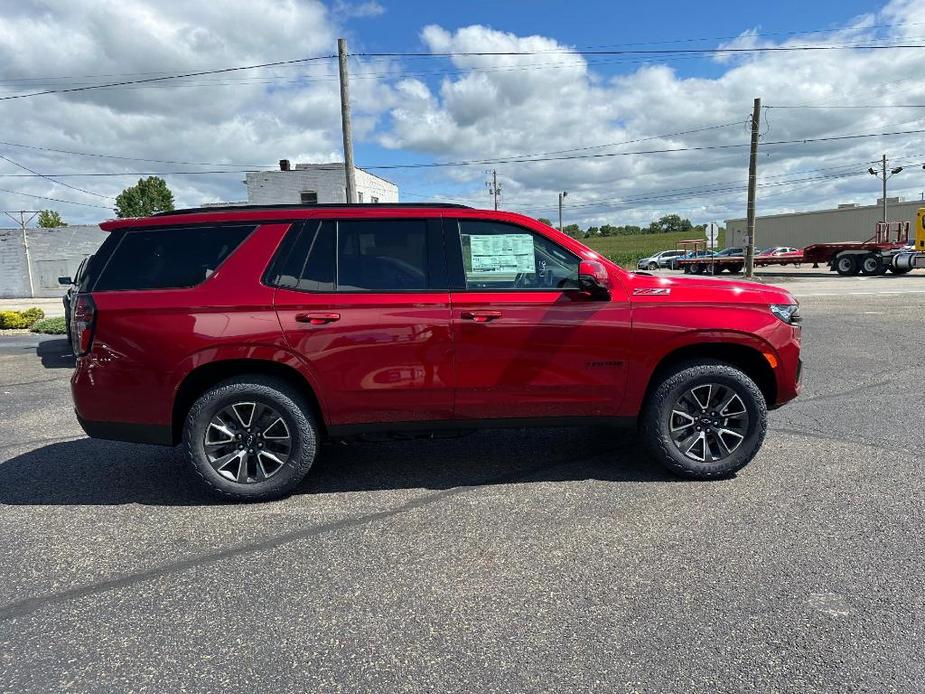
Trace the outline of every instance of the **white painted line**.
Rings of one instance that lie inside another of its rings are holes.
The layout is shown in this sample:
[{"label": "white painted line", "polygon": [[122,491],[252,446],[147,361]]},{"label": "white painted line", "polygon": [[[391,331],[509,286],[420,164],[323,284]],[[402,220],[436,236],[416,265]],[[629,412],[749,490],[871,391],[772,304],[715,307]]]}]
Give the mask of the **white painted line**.
[{"label": "white painted line", "polygon": [[828,293],[810,293],[790,292],[796,296],[809,297],[823,297],[834,296],[838,297],[845,296],[895,295],[912,294],[925,294],[925,290],[909,290],[905,291],[886,291],[850,292]]}]

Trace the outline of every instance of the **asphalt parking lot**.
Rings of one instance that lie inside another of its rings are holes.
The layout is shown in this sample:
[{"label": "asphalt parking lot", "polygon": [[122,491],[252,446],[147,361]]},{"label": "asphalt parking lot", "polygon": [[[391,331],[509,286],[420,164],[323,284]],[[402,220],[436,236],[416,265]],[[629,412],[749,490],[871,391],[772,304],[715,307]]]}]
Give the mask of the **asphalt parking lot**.
[{"label": "asphalt parking lot", "polygon": [[20,336],[0,339],[0,691],[147,691],[728,692],[921,692],[925,678],[925,601],[922,560],[925,543],[925,387],[925,276],[901,278],[802,278],[787,284],[803,303],[805,388],[799,400],[771,414],[771,429],[761,454],[735,478],[711,483],[681,481],[653,466],[628,433],[601,428],[487,432],[457,439],[328,446],[298,494],[282,502],[250,506],[214,503],[196,489],[178,451],[83,438],[72,413],[68,389],[71,360],[64,340]]}]

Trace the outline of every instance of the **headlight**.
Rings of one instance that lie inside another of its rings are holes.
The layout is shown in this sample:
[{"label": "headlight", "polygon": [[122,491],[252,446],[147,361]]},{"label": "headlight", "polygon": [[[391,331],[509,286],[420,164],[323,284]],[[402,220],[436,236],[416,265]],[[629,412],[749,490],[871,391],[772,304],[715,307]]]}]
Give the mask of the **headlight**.
[{"label": "headlight", "polygon": [[801,321],[798,304],[771,304],[770,307],[771,312],[781,320],[786,323],[791,324],[799,324]]}]

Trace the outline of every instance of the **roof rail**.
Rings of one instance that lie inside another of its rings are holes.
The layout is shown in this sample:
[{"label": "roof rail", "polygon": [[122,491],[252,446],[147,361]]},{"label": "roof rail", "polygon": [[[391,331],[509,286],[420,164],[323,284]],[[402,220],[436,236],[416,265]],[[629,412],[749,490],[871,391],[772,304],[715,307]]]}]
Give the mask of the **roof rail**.
[{"label": "roof rail", "polygon": [[324,209],[348,209],[363,208],[367,209],[438,208],[455,208],[472,209],[471,206],[454,203],[356,203],[352,204],[344,203],[324,203],[311,205],[289,204],[239,205],[215,206],[186,208],[169,211],[157,212],[150,216],[154,217],[202,213],[238,211],[298,210],[303,211],[319,208]]}]

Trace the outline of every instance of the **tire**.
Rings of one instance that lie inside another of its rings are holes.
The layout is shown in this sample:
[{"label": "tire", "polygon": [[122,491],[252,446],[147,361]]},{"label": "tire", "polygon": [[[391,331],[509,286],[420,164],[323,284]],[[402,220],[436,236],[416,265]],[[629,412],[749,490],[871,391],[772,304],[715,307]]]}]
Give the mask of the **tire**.
[{"label": "tire", "polygon": [[871,253],[861,257],[858,266],[861,274],[867,276],[882,274],[883,271],[881,258],[878,255]]},{"label": "tire", "polygon": [[[307,401],[296,389],[284,381],[272,377],[244,375],[219,383],[197,399],[186,417],[183,433],[183,447],[196,474],[211,492],[226,500],[251,502],[273,500],[289,495],[305,477],[315,459],[319,439],[318,428]],[[221,473],[215,464],[228,458],[232,459]],[[243,460],[247,468],[242,472],[240,456],[249,451],[253,453]],[[237,432],[252,439],[232,440],[236,435],[228,432]],[[208,444],[207,436],[219,442]],[[275,421],[274,416],[283,421],[283,426]]]},{"label": "tire", "polygon": [[690,273],[698,275],[704,273],[704,267],[701,263],[697,263],[690,266]]},{"label": "tire", "polygon": [[647,269],[650,271],[658,270],[658,264],[654,262],[652,262],[648,264]]},{"label": "tire", "polygon": [[844,276],[850,276],[858,274],[859,269],[856,256],[848,254],[842,254],[835,258],[833,265],[838,274]]},{"label": "tire", "polygon": [[730,265],[728,269],[731,274],[737,274],[741,272],[744,266],[738,263],[736,264]]},{"label": "tire", "polygon": [[[740,370],[725,363],[711,360],[682,363],[670,372],[662,375],[651,391],[640,419],[640,431],[643,441],[654,458],[669,470],[682,477],[705,480],[723,478],[735,473],[751,461],[762,445],[767,429],[767,406],[763,395],[755,382]],[[731,400],[725,409],[733,415],[725,419],[717,417],[700,433],[689,431],[691,436],[704,438],[707,444],[699,444],[697,439],[690,448],[691,456],[682,452],[681,447],[687,444],[687,440],[677,443],[672,433],[673,425],[675,437],[687,437],[687,428],[701,424],[699,419],[690,424],[674,413],[687,407],[682,402],[692,402],[689,394],[695,390],[710,405],[718,408],[726,394],[734,394],[739,400]],[[720,440],[715,431],[727,431]],[[722,456],[714,460],[713,447]],[[740,407],[745,417],[736,412]],[[708,395],[706,386],[712,386]]]}]

